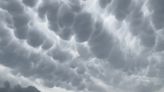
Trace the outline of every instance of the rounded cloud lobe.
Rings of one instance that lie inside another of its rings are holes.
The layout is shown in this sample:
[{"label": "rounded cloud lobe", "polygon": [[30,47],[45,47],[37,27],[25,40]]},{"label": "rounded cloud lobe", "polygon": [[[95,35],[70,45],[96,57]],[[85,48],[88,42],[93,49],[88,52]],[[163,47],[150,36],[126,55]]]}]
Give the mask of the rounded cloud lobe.
[{"label": "rounded cloud lobe", "polygon": [[[164,15],[163,6],[164,2],[161,0],[144,0],[146,1],[138,0],[85,0],[39,0],[0,0],[0,74],[4,74],[0,77],[0,81],[7,81],[11,82],[14,81],[16,85],[22,83],[32,85],[39,89],[42,92],[52,92],[56,91],[63,92],[74,92],[78,91],[83,92],[108,92],[112,91],[117,92],[162,92],[164,84],[163,77],[163,72],[164,42],[163,13]],[[16,82],[19,78],[20,78],[20,82]],[[7,72],[9,68],[11,72]],[[21,90],[25,89],[20,87]],[[1,88],[5,90],[7,88]]]}]

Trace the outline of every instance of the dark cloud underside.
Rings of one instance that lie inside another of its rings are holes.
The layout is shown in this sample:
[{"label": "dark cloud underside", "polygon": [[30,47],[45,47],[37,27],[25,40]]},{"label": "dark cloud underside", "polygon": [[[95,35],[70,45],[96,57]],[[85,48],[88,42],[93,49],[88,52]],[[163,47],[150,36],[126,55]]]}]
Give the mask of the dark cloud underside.
[{"label": "dark cloud underside", "polygon": [[[44,92],[164,92],[164,76],[163,72],[164,56],[164,9],[164,0],[0,0],[0,92]],[[10,81],[10,86],[7,82],[3,87],[3,81]]]}]

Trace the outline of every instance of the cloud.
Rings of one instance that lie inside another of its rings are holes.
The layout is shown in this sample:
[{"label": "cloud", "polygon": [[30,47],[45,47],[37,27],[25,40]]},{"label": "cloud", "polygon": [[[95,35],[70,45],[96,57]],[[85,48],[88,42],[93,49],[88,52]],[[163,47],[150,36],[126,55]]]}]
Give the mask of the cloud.
[{"label": "cloud", "polygon": [[32,29],[32,30],[28,32],[27,42],[32,46],[35,47],[41,46],[39,45],[43,44],[44,40],[45,37],[42,35],[42,33],[37,32],[37,29]]},{"label": "cloud", "polygon": [[114,8],[112,9],[115,16],[118,20],[122,20],[128,15],[130,10],[128,9],[130,9],[131,1],[132,0],[128,0],[122,1],[116,0],[111,2],[113,3],[111,8]]},{"label": "cloud", "polygon": [[65,27],[62,29],[61,30],[59,33],[59,35],[63,40],[67,40],[72,39],[70,38],[74,35],[73,30],[71,27]]},{"label": "cloud", "polygon": [[109,34],[104,31],[106,30],[99,30],[102,31],[100,34],[95,34],[96,36],[92,38],[91,39],[89,43],[92,51],[98,58],[104,58],[108,57],[113,46],[114,41],[113,40],[112,36]]},{"label": "cloud", "polygon": [[113,0],[99,0],[99,3],[102,8],[104,8]]},{"label": "cloud", "polygon": [[[40,0],[0,0],[0,76],[0,86],[5,81],[9,81],[13,87],[10,88],[11,92],[18,89],[26,90],[38,88],[42,92],[101,92],[108,92],[112,91],[117,92],[154,92],[162,90],[164,82],[163,81],[163,58],[164,54],[163,37],[163,23],[162,19],[163,11],[162,12],[163,6],[162,5],[163,1],[159,0],[154,1],[150,0],[143,1],[141,0],[127,0],[123,1],[115,0],[46,0],[48,1]],[[0,89],[5,91],[5,87]]]},{"label": "cloud", "polygon": [[66,27],[64,26],[68,27],[72,25],[74,21],[75,14],[74,14],[73,10],[68,7],[64,5],[60,7],[59,11],[58,15],[59,13],[59,23],[61,27]]},{"label": "cloud", "polygon": [[23,3],[28,6],[32,7],[36,5],[35,4],[39,1],[37,0],[23,0]]},{"label": "cloud", "polygon": [[10,88],[10,84],[7,82],[5,82],[4,85],[4,87],[0,88],[0,91],[3,92],[18,92],[16,91],[23,92],[41,92],[39,90],[32,86],[26,87],[28,88],[23,88],[19,85],[17,85],[13,88]]},{"label": "cloud", "polygon": [[92,23],[92,16],[88,13],[86,12],[82,13],[84,12],[80,13],[80,14],[76,16],[74,24],[74,33],[75,31],[77,41],[81,42],[86,41],[88,40],[92,31],[92,27],[93,23],[92,25],[93,21]]},{"label": "cloud", "polygon": [[164,50],[163,45],[164,47],[164,39],[162,37],[158,37],[157,43],[155,48],[156,48],[157,51],[163,51]]},{"label": "cloud", "polygon": [[20,1],[16,0],[12,1],[11,2],[7,0],[3,6],[2,4],[2,8],[7,10],[7,11],[13,15],[16,15],[23,12],[24,10],[24,8]]},{"label": "cloud", "polygon": [[164,19],[163,14],[163,9],[164,7],[162,6],[164,2],[162,0],[152,1],[154,0],[149,0],[149,6],[151,11],[153,11],[152,16],[152,21],[154,25],[156,28],[156,29],[160,29],[163,28],[163,17]]}]

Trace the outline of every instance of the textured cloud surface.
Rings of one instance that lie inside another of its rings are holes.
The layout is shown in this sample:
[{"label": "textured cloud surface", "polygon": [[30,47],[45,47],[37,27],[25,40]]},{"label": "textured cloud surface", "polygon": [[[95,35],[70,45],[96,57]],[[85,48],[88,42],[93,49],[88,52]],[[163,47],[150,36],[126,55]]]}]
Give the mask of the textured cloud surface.
[{"label": "textured cloud surface", "polygon": [[0,88],[0,92],[41,92],[34,87],[30,86],[26,88],[23,88],[19,85],[15,86],[14,88],[10,88],[10,85],[7,81],[6,83],[5,81],[4,86],[3,88]]},{"label": "textured cloud surface", "polygon": [[[30,92],[108,92],[164,92],[164,14],[164,0],[0,0],[0,90],[15,92],[15,90],[22,90]],[[8,81],[13,88],[5,88],[9,85],[3,87],[3,83]]]}]

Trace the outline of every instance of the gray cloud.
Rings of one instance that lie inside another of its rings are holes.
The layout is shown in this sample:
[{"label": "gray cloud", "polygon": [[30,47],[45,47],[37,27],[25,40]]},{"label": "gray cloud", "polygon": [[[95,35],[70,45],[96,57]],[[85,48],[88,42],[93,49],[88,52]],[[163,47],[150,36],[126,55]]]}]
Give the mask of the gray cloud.
[{"label": "gray cloud", "polygon": [[[109,56],[109,61],[112,65],[113,66],[117,68],[121,68],[125,67],[125,64],[126,62],[124,54],[122,52],[119,47],[114,47],[112,50],[110,55]],[[119,56],[119,57],[118,58],[118,56]]]},{"label": "gray cloud", "polygon": [[41,46],[39,45],[43,44],[44,40],[44,35],[43,37],[42,33],[38,33],[37,30],[38,29],[31,29],[33,30],[29,31],[27,39],[27,41],[31,46],[36,47]]},{"label": "gray cloud", "polygon": [[99,0],[99,3],[102,8],[104,8],[113,0]]},{"label": "gray cloud", "polygon": [[63,39],[66,40],[68,40],[72,37],[74,33],[73,34],[73,29],[70,27],[65,27],[59,32],[59,36]]},{"label": "gray cloud", "polygon": [[163,37],[159,37],[157,40],[157,43],[155,49],[158,51],[163,51],[164,49],[164,41]]},{"label": "gray cloud", "polygon": [[156,28],[156,29],[160,29],[163,28],[163,21],[164,23],[163,18],[164,18],[163,15],[164,14],[163,11],[164,7],[163,6],[164,1],[163,0],[159,0],[153,1],[154,0],[149,0],[149,4],[150,10],[152,10],[153,11],[152,18],[153,23]]},{"label": "gray cloud", "polygon": [[3,8],[7,10],[7,11],[13,15],[16,15],[23,12],[24,11],[24,7],[23,6],[20,2],[21,1],[15,0],[11,1],[11,2],[7,0],[4,5],[2,5]]},{"label": "gray cloud", "polygon": [[77,41],[78,41],[82,42],[88,40],[90,35],[92,31],[92,25],[93,27],[92,22],[93,24],[92,19],[92,17],[89,13],[85,12],[83,12],[78,15],[77,16],[75,19],[74,26],[74,30],[76,35]]},{"label": "gray cloud", "polygon": [[48,53],[50,53],[50,56],[54,57],[52,58],[59,61],[60,62],[64,62],[72,58],[71,54],[68,54],[70,53],[66,51],[59,48],[54,48],[56,49],[50,50],[52,51]]},{"label": "gray cloud", "polygon": [[[164,44],[163,31],[163,19],[162,21],[163,9],[162,0],[153,1],[153,0],[144,1],[136,0],[127,0],[123,1],[115,0],[49,0],[46,1],[42,0],[15,0],[11,1],[7,0],[6,1],[0,0],[0,75],[0,82],[6,80],[12,82],[15,77],[14,83],[20,78],[19,82],[35,85],[41,92],[44,88],[46,92],[91,92],[106,92],[110,91],[115,92],[157,92],[163,89],[163,57]],[[29,91],[35,87],[31,87],[23,88],[19,86],[10,89],[11,92],[15,92],[16,89],[27,90]],[[0,90],[8,90],[5,88],[0,88]],[[9,68],[10,72],[6,72]]]},{"label": "gray cloud", "polygon": [[17,91],[22,92],[41,92],[39,90],[32,86],[30,86],[26,88],[23,88],[19,85],[14,86],[16,87],[11,88],[9,83],[7,82],[5,82],[4,85],[4,87],[0,87],[0,92],[19,92]]},{"label": "gray cloud", "polygon": [[35,4],[39,1],[37,0],[23,0],[23,3],[28,6],[32,7],[36,5]]},{"label": "gray cloud", "polygon": [[58,14],[59,14],[59,23],[61,27],[65,27],[66,26],[67,27],[72,25],[74,21],[75,14],[74,14],[73,10],[68,7],[64,5],[62,6],[61,6],[59,10],[60,10]]},{"label": "gray cloud", "polygon": [[111,3],[113,3],[111,8],[114,8],[112,9],[114,14],[118,20],[123,20],[129,13],[131,4],[131,0],[126,0],[122,1],[118,0],[115,0]]},{"label": "gray cloud", "polygon": [[107,33],[106,33],[104,29],[101,29],[97,31],[100,31],[100,33],[98,33],[95,31],[94,35],[90,40],[89,42],[91,50],[98,58],[107,58],[109,55],[114,43],[112,35],[111,35]]},{"label": "gray cloud", "polygon": [[142,12],[140,7],[136,7],[135,5],[136,8],[130,13],[132,14],[127,15],[130,17],[127,17],[127,21],[131,22],[130,23],[130,29],[131,33],[135,36],[138,36],[141,41],[141,43],[145,46],[149,48],[151,48],[155,45],[156,37],[154,30],[150,22],[150,20],[149,20],[144,17],[144,13]]}]

